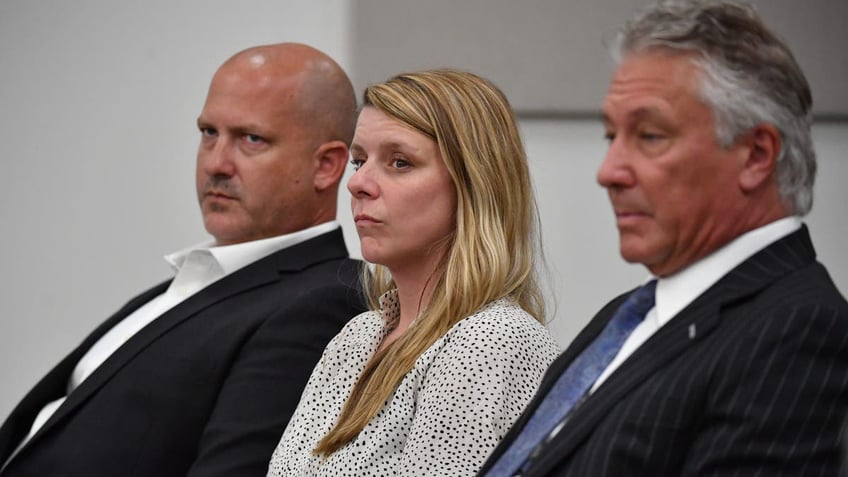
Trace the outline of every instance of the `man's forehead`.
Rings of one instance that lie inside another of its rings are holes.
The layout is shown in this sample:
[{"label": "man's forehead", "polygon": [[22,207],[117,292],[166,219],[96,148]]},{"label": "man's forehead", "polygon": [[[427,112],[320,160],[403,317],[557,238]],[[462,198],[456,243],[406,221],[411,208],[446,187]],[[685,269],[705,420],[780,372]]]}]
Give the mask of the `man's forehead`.
[{"label": "man's forehead", "polygon": [[623,120],[631,122],[637,122],[662,117],[666,111],[659,104],[649,104],[635,105],[627,109],[622,109],[614,105],[608,105],[605,103],[601,113],[603,122],[607,124],[618,121]]},{"label": "man's forehead", "polygon": [[610,83],[602,105],[602,113],[607,120],[611,114],[623,114],[638,119],[664,113],[673,104],[699,99],[697,67],[684,56],[653,55],[651,56],[640,56],[622,63],[616,71]]}]

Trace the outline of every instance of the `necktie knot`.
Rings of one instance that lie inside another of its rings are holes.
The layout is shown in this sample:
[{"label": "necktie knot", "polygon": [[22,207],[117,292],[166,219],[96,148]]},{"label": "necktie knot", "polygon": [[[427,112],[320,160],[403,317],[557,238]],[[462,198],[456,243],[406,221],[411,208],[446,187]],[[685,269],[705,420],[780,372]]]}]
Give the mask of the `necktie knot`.
[{"label": "necktie knot", "polygon": [[650,309],[654,307],[655,301],[656,279],[653,279],[632,293],[621,306],[611,321],[619,320],[621,328],[629,335],[633,328],[643,320]]}]

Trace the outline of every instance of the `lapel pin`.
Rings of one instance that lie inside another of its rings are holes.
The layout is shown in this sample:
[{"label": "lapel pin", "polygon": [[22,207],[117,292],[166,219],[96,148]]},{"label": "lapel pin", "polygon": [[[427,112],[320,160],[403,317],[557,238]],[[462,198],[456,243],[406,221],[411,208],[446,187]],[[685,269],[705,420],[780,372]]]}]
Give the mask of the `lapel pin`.
[{"label": "lapel pin", "polygon": [[688,331],[688,335],[690,340],[694,339],[696,335],[696,326],[694,323],[689,325]]}]

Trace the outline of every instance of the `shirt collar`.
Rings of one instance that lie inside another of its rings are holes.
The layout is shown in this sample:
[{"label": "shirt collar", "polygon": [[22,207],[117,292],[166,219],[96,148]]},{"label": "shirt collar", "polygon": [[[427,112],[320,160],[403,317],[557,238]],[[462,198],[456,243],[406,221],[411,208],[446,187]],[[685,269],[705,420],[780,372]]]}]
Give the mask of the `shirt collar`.
[{"label": "shirt collar", "polygon": [[201,250],[208,251],[215,259],[225,275],[229,274],[247,265],[278,251],[308,240],[341,227],[338,221],[333,220],[292,233],[259,240],[224,246],[215,246],[213,241],[197,244],[165,256],[165,260],[177,271],[182,267],[191,252]]},{"label": "shirt collar", "polygon": [[658,280],[654,313],[659,325],[663,325],[734,268],[765,247],[799,229],[802,224],[800,217],[790,216],[776,221],[745,233],[736,238],[724,246],[675,274]]}]

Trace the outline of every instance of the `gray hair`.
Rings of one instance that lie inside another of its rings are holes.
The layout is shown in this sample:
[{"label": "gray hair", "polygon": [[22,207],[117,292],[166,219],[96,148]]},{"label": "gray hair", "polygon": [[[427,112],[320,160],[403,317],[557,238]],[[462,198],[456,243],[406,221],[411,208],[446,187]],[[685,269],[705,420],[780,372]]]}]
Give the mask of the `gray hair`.
[{"label": "gray hair", "polygon": [[777,158],[777,180],[781,197],[792,213],[803,216],[812,208],[816,161],[811,137],[812,97],[808,83],[787,45],[770,30],[750,5],[725,1],[677,0],[660,2],[626,23],[611,45],[612,57],[618,62],[628,55],[660,50],[692,55],[692,60],[701,72],[700,94],[702,99],[712,110],[715,120],[716,138],[723,147],[729,147],[737,137],[759,124],[768,123],[777,128],[781,135],[782,145]]}]

